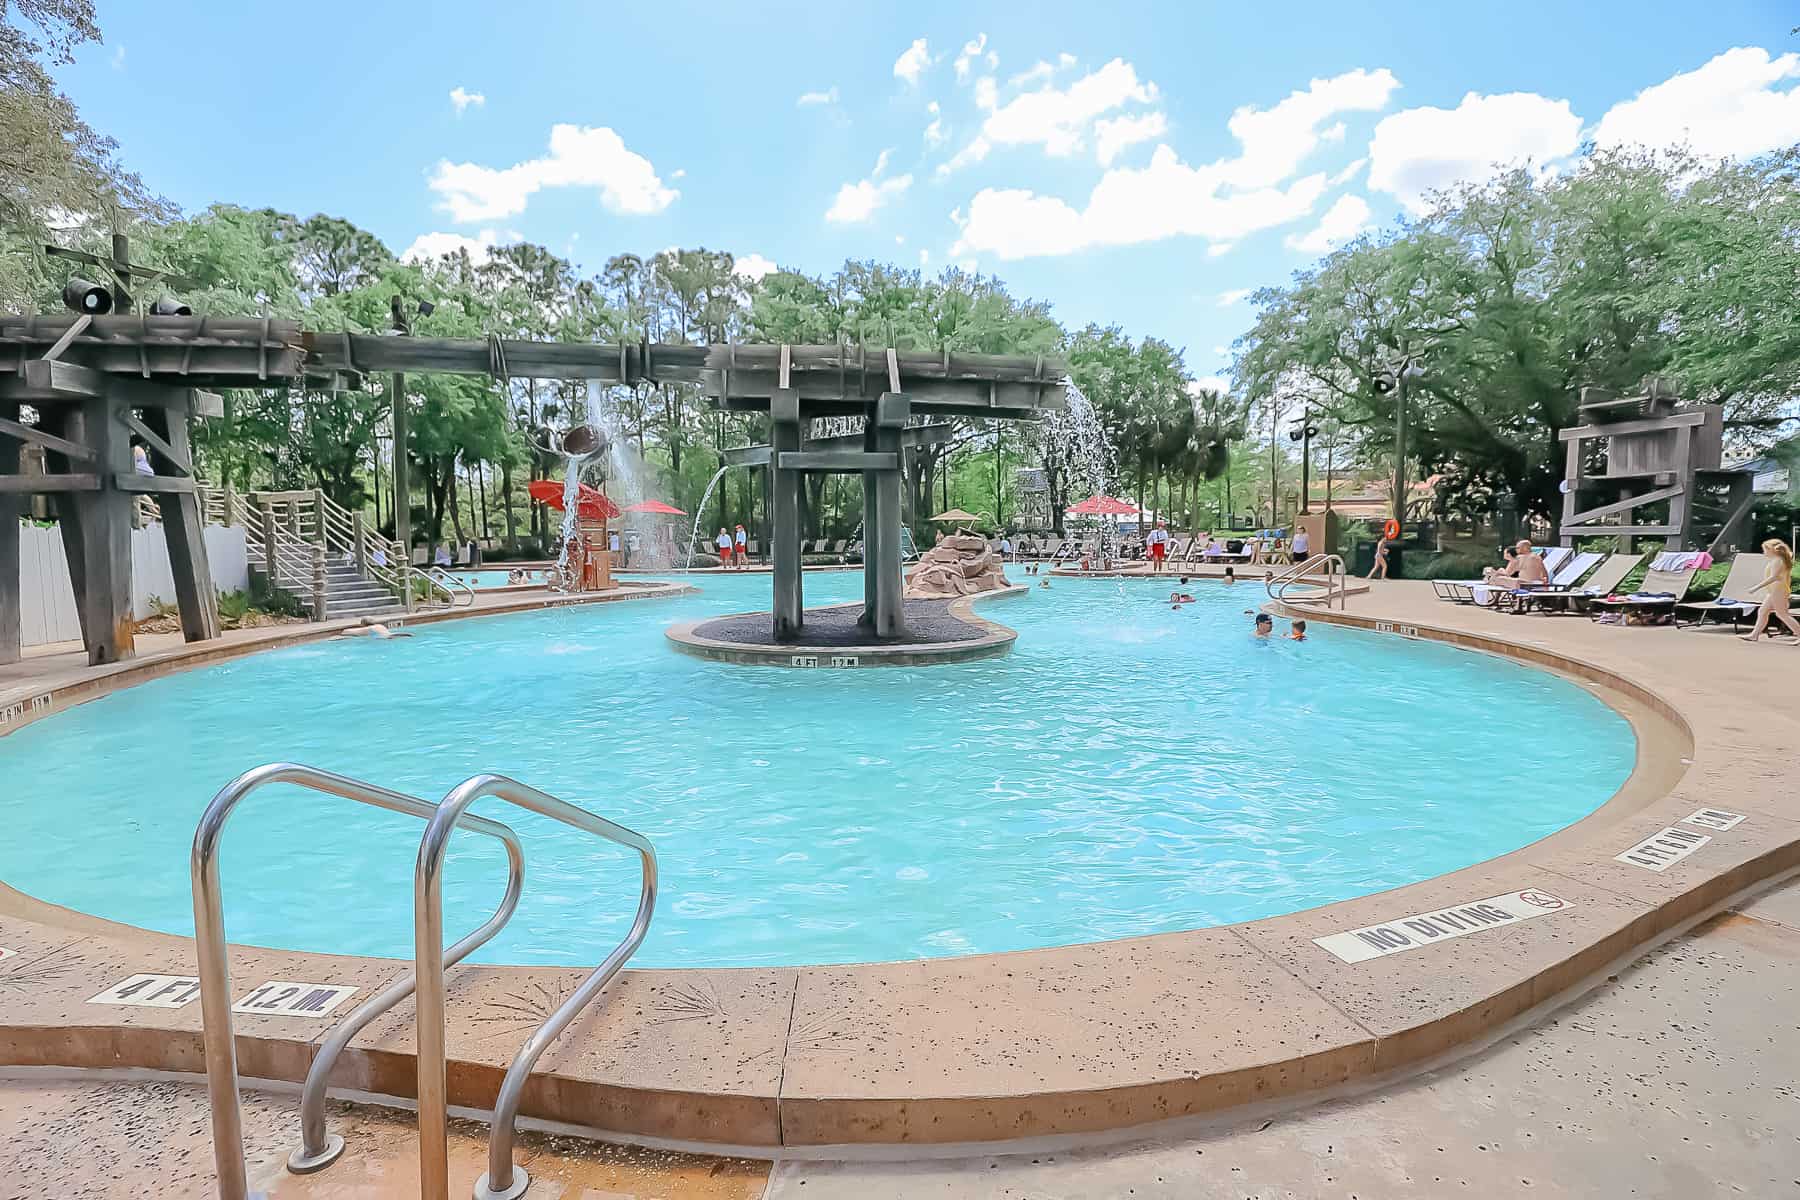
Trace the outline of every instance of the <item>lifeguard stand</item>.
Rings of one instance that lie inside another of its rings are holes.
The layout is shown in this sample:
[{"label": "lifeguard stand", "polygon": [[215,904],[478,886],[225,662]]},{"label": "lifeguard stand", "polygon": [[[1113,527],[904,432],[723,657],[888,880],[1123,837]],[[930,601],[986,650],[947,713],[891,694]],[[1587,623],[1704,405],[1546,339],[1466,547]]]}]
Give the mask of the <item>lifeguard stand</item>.
[{"label": "lifeguard stand", "polygon": [[[1645,381],[1643,394],[1621,397],[1601,388],[1583,387],[1580,399],[1581,425],[1560,432],[1567,454],[1560,539],[1563,546],[1573,546],[1577,538],[1597,536],[1663,536],[1666,550],[1703,549],[1715,554],[1735,548],[1747,533],[1747,518],[1753,497],[1748,473],[1722,468],[1724,409],[1714,404],[1683,405],[1670,382],[1653,376]],[[1645,509],[1666,504],[1666,516],[1658,519]]]}]

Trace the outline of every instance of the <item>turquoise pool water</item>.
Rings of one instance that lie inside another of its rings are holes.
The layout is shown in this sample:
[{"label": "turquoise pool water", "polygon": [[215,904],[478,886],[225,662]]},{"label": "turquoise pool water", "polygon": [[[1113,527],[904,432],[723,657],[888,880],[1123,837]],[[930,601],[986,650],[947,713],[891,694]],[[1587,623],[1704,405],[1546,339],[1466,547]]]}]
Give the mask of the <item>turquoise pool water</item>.
[{"label": "turquoise pool water", "polygon": [[[1088,941],[1258,918],[1380,890],[1468,865],[1529,843],[1598,807],[1630,772],[1636,744],[1626,722],[1584,690],[1546,673],[1444,646],[1321,626],[1305,644],[1253,642],[1244,610],[1264,599],[1256,586],[1197,586],[1198,604],[1171,612],[1165,583],[1069,579],[986,610],[1021,632],[1012,655],[953,667],[848,671],[738,668],[676,654],[661,633],[673,621],[767,604],[768,577],[704,577],[702,595],[442,623],[397,641],[346,640],[267,653],[147,683],[38,722],[1,740],[0,879],[49,901],[160,930],[191,933],[187,861],[196,818],[215,790],[248,766],[287,758],[435,798],[471,773],[503,771],[645,832],[660,851],[664,892],[639,965],[806,964],[951,955]],[[411,877],[420,823],[292,788],[270,788],[238,810],[223,841],[228,935],[236,941],[309,950],[411,956]],[[510,928],[475,957],[485,961],[592,965],[624,933],[636,896],[630,856],[490,799],[476,810],[514,823],[527,843],[526,896]],[[468,834],[452,843],[445,925],[457,933],[482,921],[502,889],[502,855]],[[809,574],[809,604],[859,596],[858,573]]]}]

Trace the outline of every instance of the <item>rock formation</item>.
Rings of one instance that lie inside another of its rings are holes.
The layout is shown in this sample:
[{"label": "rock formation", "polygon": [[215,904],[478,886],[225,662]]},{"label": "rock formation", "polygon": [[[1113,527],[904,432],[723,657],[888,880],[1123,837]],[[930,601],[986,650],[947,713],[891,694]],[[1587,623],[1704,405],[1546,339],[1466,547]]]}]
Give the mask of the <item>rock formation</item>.
[{"label": "rock formation", "polygon": [[1004,566],[999,555],[990,549],[986,540],[977,534],[957,533],[943,538],[930,550],[924,553],[908,575],[904,595],[909,599],[950,598],[1011,587],[1004,574]]}]

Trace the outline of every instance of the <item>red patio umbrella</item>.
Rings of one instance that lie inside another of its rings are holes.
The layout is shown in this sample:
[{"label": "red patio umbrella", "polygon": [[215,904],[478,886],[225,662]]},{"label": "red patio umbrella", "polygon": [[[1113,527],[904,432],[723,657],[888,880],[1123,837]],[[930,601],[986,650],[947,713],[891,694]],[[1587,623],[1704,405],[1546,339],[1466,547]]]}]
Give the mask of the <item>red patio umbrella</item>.
[{"label": "red patio umbrella", "polygon": [[[579,517],[597,521],[618,518],[621,510],[603,493],[587,484],[579,484],[578,488],[577,511]],[[528,483],[528,491],[532,498],[560,511],[564,509],[564,482],[556,480],[536,480]]]},{"label": "red patio umbrella", "polygon": [[647,500],[628,506],[624,511],[628,513],[637,513],[663,515],[689,515],[685,511],[656,500]]},{"label": "red patio umbrella", "polygon": [[1135,504],[1106,495],[1095,495],[1066,510],[1068,513],[1084,516],[1122,516],[1138,514],[1139,510]]}]

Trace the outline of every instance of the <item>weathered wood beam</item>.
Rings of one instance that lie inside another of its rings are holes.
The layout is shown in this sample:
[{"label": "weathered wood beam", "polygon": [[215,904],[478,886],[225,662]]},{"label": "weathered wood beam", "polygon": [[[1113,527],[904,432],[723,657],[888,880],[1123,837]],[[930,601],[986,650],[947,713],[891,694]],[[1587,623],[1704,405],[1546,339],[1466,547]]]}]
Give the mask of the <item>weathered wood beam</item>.
[{"label": "weathered wood beam", "polygon": [[1576,536],[1602,536],[1625,535],[1666,536],[1681,533],[1680,527],[1675,525],[1615,525],[1574,526],[1564,525],[1564,530]]},{"label": "weathered wood beam", "polygon": [[10,419],[0,418],[0,435],[54,450],[71,458],[91,462],[96,457],[93,451],[86,447],[42,430]]},{"label": "weathered wood beam", "polygon": [[121,408],[116,412],[119,419],[162,457],[172,467],[182,476],[192,476],[192,463],[184,460],[173,447],[126,408]]},{"label": "weathered wood beam", "polygon": [[87,329],[93,319],[91,314],[81,314],[40,357],[45,360],[58,360],[70,344]]},{"label": "weathered wood beam", "polygon": [[104,395],[107,383],[107,376],[102,372],[70,362],[40,359],[26,362],[19,376],[26,388],[41,391],[60,398],[83,399]]},{"label": "weathered wood beam", "polygon": [[0,475],[0,493],[13,494],[48,494],[61,492],[96,491],[100,490],[100,477],[93,473],[60,473],[37,475]]},{"label": "weathered wood beam", "polygon": [[1656,490],[1573,514],[1564,518],[1563,525],[1568,526],[1580,525],[1599,518],[1625,512],[1640,506],[1672,498],[1684,491],[1684,486],[1677,485]]},{"label": "weathered wood beam", "polygon": [[121,491],[144,494],[168,494],[191,493],[195,492],[195,482],[190,478],[162,475],[146,475],[131,472],[115,474],[112,481],[115,488]]},{"label": "weathered wood beam", "polygon": [[1572,427],[1561,430],[1558,435],[1560,440],[1567,441],[1571,440],[1657,432],[1701,425],[1707,420],[1705,412],[1678,412],[1666,416],[1613,423]]},{"label": "weathered wood beam", "polygon": [[771,447],[767,445],[759,445],[725,449],[720,455],[723,465],[732,466],[766,466],[770,464]]},{"label": "weathered wood beam", "polygon": [[[22,636],[21,619],[22,600],[20,515],[23,503],[11,495],[0,493],[0,665],[20,661]],[[0,478],[16,477],[21,465],[20,439],[0,438]],[[0,404],[0,424],[23,430],[29,428],[18,423],[19,409],[17,404]]]},{"label": "weathered wood beam", "polygon": [[899,453],[855,451],[828,451],[812,452],[803,451],[784,451],[777,455],[775,464],[778,469],[828,473],[856,473],[866,471],[899,470]]}]

